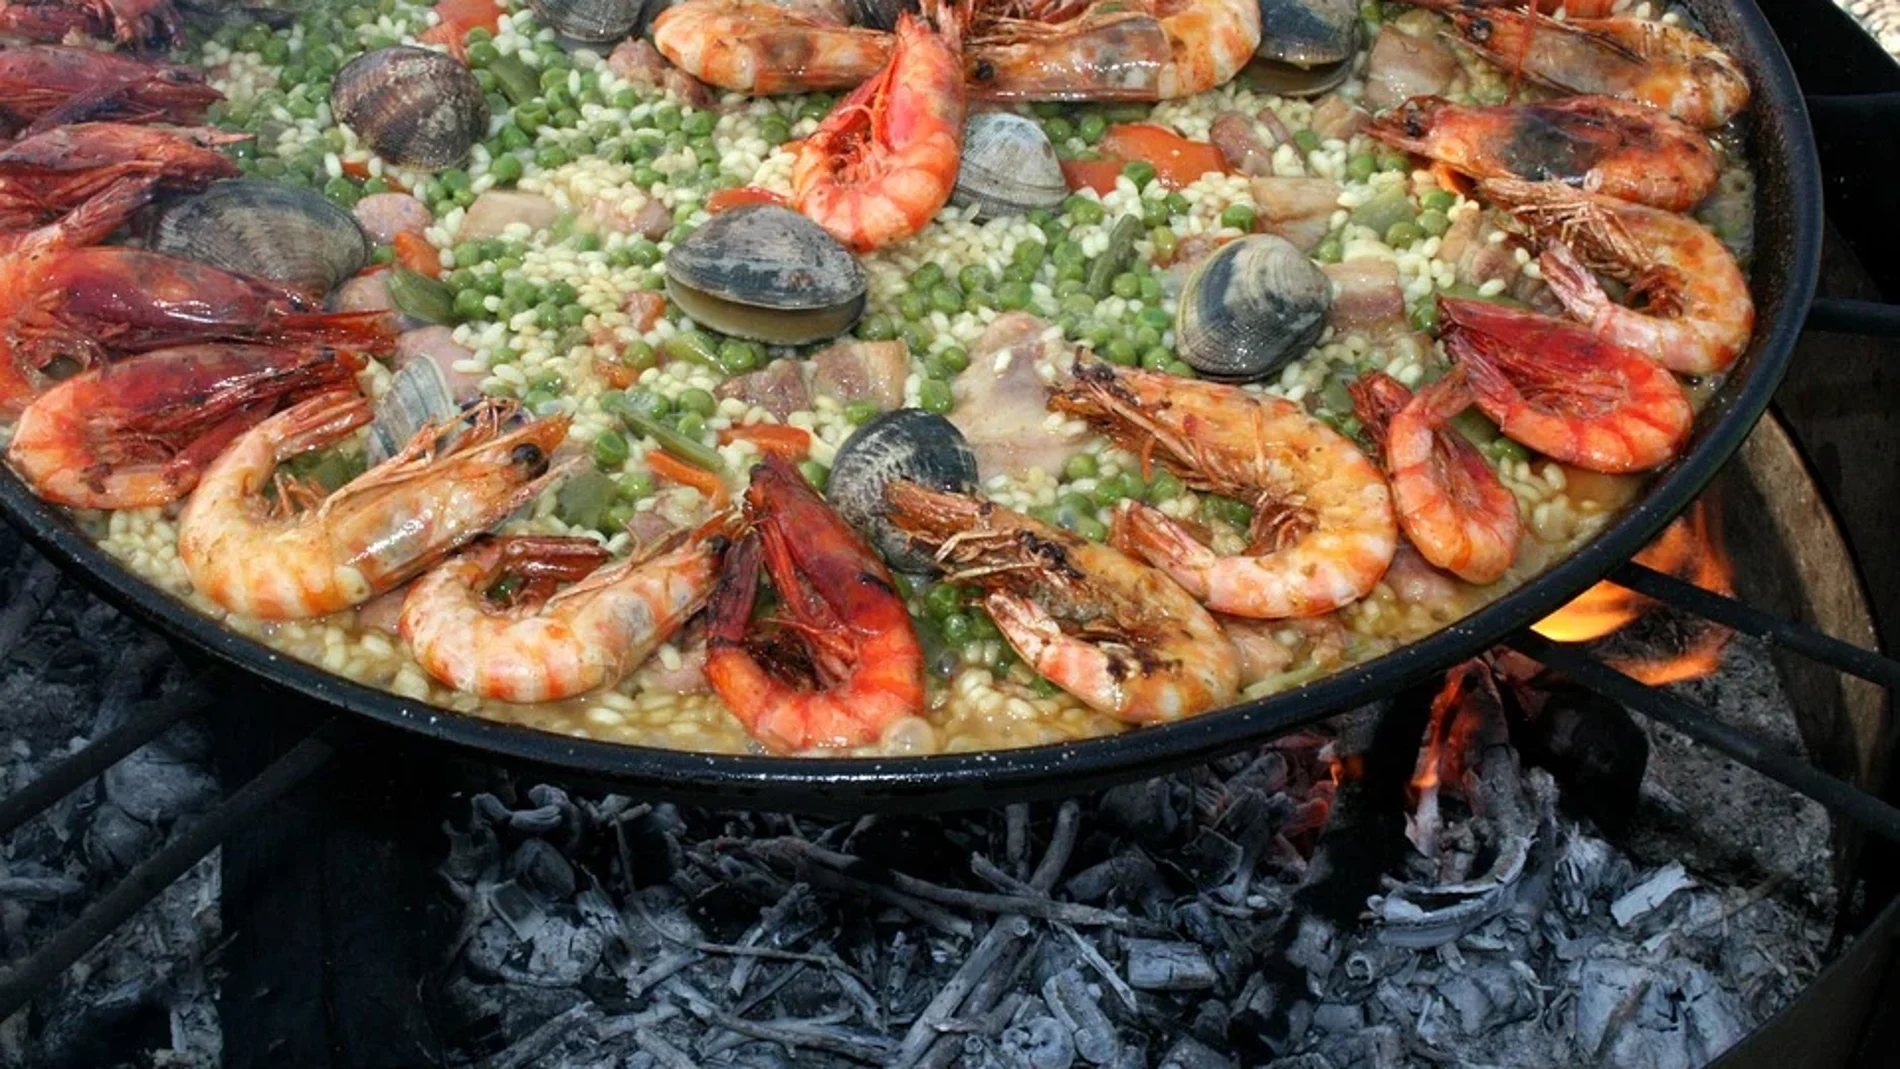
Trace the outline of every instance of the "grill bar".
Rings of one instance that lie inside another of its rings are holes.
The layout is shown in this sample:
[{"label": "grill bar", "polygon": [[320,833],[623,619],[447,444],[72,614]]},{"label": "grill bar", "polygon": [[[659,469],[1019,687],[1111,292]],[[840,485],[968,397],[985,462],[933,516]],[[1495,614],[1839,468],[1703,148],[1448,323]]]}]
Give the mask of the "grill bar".
[{"label": "grill bar", "polygon": [[270,802],[324,765],[334,755],[341,726],[334,719],[316,730],[135,868],[94,903],[83,914],[28,957],[12,965],[0,979],[0,1022],[9,1018],[102,939],[106,937]]},{"label": "grill bar", "polygon": [[1632,561],[1625,564],[1610,575],[1611,582],[1744,634],[1771,642],[1825,665],[1900,693],[1900,662],[1834,638],[1816,630],[1766,613],[1735,599],[1705,590],[1698,586]]},{"label": "grill bar", "polygon": [[1504,640],[1508,646],[1648,718],[1666,724],[1739,763],[1753,769],[1891,841],[1900,844],[1900,809],[1833,777],[1755,737],[1718,721],[1710,711],[1658,688],[1648,686],[1596,660],[1575,647],[1557,643],[1529,631],[1520,631]]},{"label": "grill bar", "polygon": [[0,837],[8,834],[92,778],[97,777],[128,754],[152,740],[187,713],[204,707],[209,701],[194,682],[178,694],[137,706],[123,724],[97,737],[60,764],[4,798],[0,798]]}]

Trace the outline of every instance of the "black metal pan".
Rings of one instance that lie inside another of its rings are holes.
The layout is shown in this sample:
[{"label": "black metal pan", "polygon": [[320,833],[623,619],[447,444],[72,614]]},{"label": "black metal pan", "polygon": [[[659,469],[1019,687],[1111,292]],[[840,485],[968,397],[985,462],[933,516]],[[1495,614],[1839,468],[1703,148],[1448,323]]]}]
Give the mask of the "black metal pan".
[{"label": "black metal pan", "polygon": [[233,633],[138,578],[84,537],[64,512],[39,500],[10,472],[0,476],[0,511],[49,557],[130,613],[245,672],[336,709],[488,755],[645,793],[774,808],[953,808],[1072,793],[1202,762],[1386,695],[1496,644],[1499,639],[1557,609],[1635,554],[1693,499],[1747,437],[1783,377],[1812,298],[1818,266],[1822,217],[1820,175],[1804,103],[1783,51],[1753,0],[1690,0],[1709,34],[1745,66],[1755,91],[1749,113],[1749,152],[1757,174],[1756,252],[1751,281],[1759,317],[1752,342],[1700,419],[1686,452],[1598,537],[1521,588],[1438,633],[1374,660],[1302,687],[1174,724],[1093,740],[1014,750],[889,759],[789,758],[695,754],[577,739],[457,714],[335,676]]}]

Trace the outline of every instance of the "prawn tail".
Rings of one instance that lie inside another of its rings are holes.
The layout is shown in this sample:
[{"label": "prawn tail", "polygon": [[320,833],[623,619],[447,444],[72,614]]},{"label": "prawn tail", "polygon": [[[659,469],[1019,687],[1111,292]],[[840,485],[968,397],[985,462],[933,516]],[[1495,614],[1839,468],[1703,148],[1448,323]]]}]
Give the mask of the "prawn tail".
[{"label": "prawn tail", "polygon": [[1546,282],[1568,312],[1587,323],[1593,323],[1613,303],[1593,274],[1567,245],[1553,242],[1546,245],[1539,257],[1539,265]]},{"label": "prawn tail", "polygon": [[1384,452],[1386,436],[1390,422],[1411,399],[1411,393],[1405,386],[1383,371],[1373,370],[1348,384],[1348,391],[1353,401],[1355,414],[1380,452]]},{"label": "prawn tail", "polygon": [[152,198],[158,182],[158,176],[130,176],[119,178],[54,223],[34,233],[46,247],[78,248],[98,244],[123,224]]},{"label": "prawn tail", "polygon": [[1212,551],[1198,541],[1176,521],[1151,506],[1128,500],[1114,515],[1110,531],[1109,544],[1144,560],[1165,572],[1198,600],[1205,601],[1210,591],[1203,570],[1214,558]]},{"label": "prawn tail", "polygon": [[385,354],[393,350],[398,331],[395,317],[384,311],[330,313],[283,313],[261,331],[265,337],[278,342],[325,345],[353,353]]},{"label": "prawn tail", "polygon": [[279,463],[327,444],[368,423],[373,417],[372,405],[352,388],[326,392],[304,400],[271,418],[277,432],[273,437],[274,454]]},{"label": "prawn tail", "polygon": [[[759,536],[754,531],[737,542],[728,553],[720,577],[709,598],[707,608],[709,650],[715,653],[726,650],[743,654],[743,642],[751,619],[763,564],[763,550]],[[733,705],[730,697],[722,694]]]}]

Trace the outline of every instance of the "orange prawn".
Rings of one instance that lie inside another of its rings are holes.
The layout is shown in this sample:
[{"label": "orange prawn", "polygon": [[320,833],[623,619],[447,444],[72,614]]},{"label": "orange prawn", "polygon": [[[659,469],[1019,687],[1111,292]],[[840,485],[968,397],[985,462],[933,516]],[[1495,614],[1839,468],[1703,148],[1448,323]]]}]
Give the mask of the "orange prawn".
[{"label": "orange prawn", "polygon": [[936,32],[907,12],[899,19],[892,56],[880,72],[841,100],[813,134],[799,145],[792,172],[793,205],[854,251],[868,252],[910,237],[930,222],[950,198],[959,168],[965,96],[954,15],[945,13],[946,32]]},{"label": "orange prawn", "polygon": [[[924,656],[905,604],[882,561],[787,461],[770,456],[753,471],[744,509],[754,528],[727,556],[724,572],[709,601],[707,680],[739,721],[766,747],[779,752],[862,746],[877,739],[896,722],[924,710]],[[769,573],[785,614],[777,629],[747,639],[761,569]],[[787,675],[809,676],[815,687],[788,681]]]},{"label": "orange prawn", "polygon": [[1641,353],[1604,340],[1590,330],[1565,321],[1487,303],[1441,296],[1438,301],[1441,338],[1449,354],[1462,366],[1481,410],[1512,440],[1565,463],[1599,472],[1626,473],[1656,468],[1676,457],[1693,424],[1694,411],[1683,389],[1670,372]]}]

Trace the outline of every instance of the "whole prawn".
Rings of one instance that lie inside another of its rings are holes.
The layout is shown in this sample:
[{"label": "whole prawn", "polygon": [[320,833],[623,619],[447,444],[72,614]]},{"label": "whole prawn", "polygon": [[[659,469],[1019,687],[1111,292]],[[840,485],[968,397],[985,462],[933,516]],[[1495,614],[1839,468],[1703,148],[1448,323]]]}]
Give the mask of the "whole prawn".
[{"label": "whole prawn", "polygon": [[1610,343],[1591,331],[1564,321],[1488,303],[1440,296],[1438,303],[1441,338],[1447,351],[1463,369],[1479,406],[1510,439],[1558,460],[1593,471],[1621,473],[1652,469],[1676,457],[1691,428],[1695,413],[1682,387],[1668,371],[1641,353]]},{"label": "whole prawn", "polygon": [[238,176],[236,164],[216,148],[249,139],[249,135],[207,127],[170,129],[121,123],[97,122],[60,126],[0,148],[0,229],[17,229],[40,225],[123,180],[137,179],[167,191],[197,190],[216,179]]},{"label": "whole prawn", "polygon": [[1584,190],[1673,211],[1687,211],[1707,196],[1719,178],[1715,148],[1699,130],[1647,106],[1599,96],[1567,98],[1549,102],[1482,107],[1459,105],[1438,97],[1413,97],[1367,124],[1365,133],[1410,152],[1429,157],[1471,177],[1555,180]]},{"label": "whole prawn", "polygon": [[1398,534],[1389,489],[1377,468],[1353,443],[1291,402],[1227,386],[1090,363],[1077,365],[1073,380],[1050,399],[1051,408],[1081,417],[1115,441],[1170,470],[1192,487],[1249,501],[1256,509],[1248,553],[1224,558],[1195,539],[1185,528],[1153,507],[1129,502],[1115,515],[1115,542],[1165,571],[1214,611],[1262,619],[1322,615],[1365,596],[1379,581],[1396,551]]},{"label": "whole prawn", "polygon": [[891,57],[894,39],[889,32],[851,25],[823,6],[780,4],[770,0],[686,0],[663,10],[652,23],[653,44],[669,61],[701,81],[727,90],[760,95],[856,87],[875,75]]},{"label": "whole prawn", "polygon": [[954,17],[949,17],[947,34],[938,34],[906,11],[898,21],[894,50],[883,69],[841,100],[813,134],[799,146],[792,171],[793,205],[854,251],[870,251],[907,238],[927,224],[949,199],[959,169],[964,108],[964,86],[956,52]]},{"label": "whole prawn", "polygon": [[155,63],[87,48],[41,45],[0,49],[0,114],[28,135],[65,123],[102,119],[133,123],[169,122],[194,123],[203,120],[207,106],[224,98],[222,93],[209,85],[203,72],[187,65]]},{"label": "whole prawn", "polygon": [[[1480,193],[1545,239],[1540,264],[1547,283],[1569,313],[1610,343],[1638,350],[1672,370],[1687,374],[1708,374],[1726,369],[1747,346],[1756,317],[1752,296],[1733,254],[1712,232],[1691,218],[1603,196],[1584,193],[1559,184],[1497,179],[1480,182]],[[1640,309],[1613,302],[1591,273],[1593,269],[1627,284],[1645,302]]]},{"label": "whole prawn", "polygon": [[1653,20],[1622,16],[1560,20],[1531,12],[1470,3],[1466,0],[1407,0],[1448,14],[1466,43],[1497,66],[1560,92],[1614,97],[1656,107],[1688,123],[1707,129],[1721,127],[1747,105],[1751,91],[1745,72],[1736,60],[1710,41],[1688,29]]},{"label": "whole prawn", "polygon": [[1482,454],[1447,422],[1474,402],[1461,372],[1455,372],[1415,393],[1382,371],[1370,371],[1349,385],[1356,413],[1382,452],[1400,527],[1427,562],[1474,584],[1488,584],[1502,577],[1515,560],[1521,527],[1517,501]]},{"label": "whole prawn", "polygon": [[1166,574],[1127,555],[987,501],[899,481],[886,489],[891,522],[930,552],[951,581],[969,581],[986,589],[985,606],[1007,640],[1039,674],[1095,709],[1125,722],[1141,724],[1178,720],[1231,702],[1239,689],[1239,653],[1207,610]]},{"label": "whole prawn", "polygon": [[567,433],[566,419],[541,419],[504,433],[511,408],[491,401],[475,410],[465,431],[426,425],[405,448],[310,508],[292,513],[285,506],[292,494],[282,493],[275,507],[262,496],[283,460],[337,441],[372,418],[370,403],[355,395],[332,393],[313,397],[270,417],[240,436],[207,468],[179,518],[178,553],[195,589],[229,610],[270,620],[319,616],[349,608],[402,583],[501,520],[564,473],[548,460]]},{"label": "whole prawn", "polygon": [[[412,584],[404,600],[398,629],[418,662],[433,677],[460,690],[494,700],[521,703],[554,701],[611,685],[646,659],[703,605],[712,589],[731,518],[728,514],[706,524],[676,544],[601,567],[605,549],[591,538],[518,537],[482,540],[425,573]],[[515,594],[496,596],[497,582],[507,577],[525,583]],[[551,594],[542,588],[558,582],[573,584]]]},{"label": "whole prawn", "polygon": [[[882,561],[787,461],[768,454],[766,462],[753,470],[744,509],[754,531],[731,549],[709,605],[707,680],[752,736],[778,752],[801,752],[816,747],[855,747],[877,740],[893,723],[924,711],[924,656],[907,610]],[[762,566],[770,575],[783,607],[782,629],[771,650],[749,648],[747,640]],[[789,680],[800,675],[812,679],[811,687]]]},{"label": "whole prawn", "polygon": [[123,509],[165,505],[192,491],[205,467],[236,437],[265,418],[279,402],[347,387],[364,362],[359,355],[229,344],[192,346],[159,351],[86,371],[55,386],[28,406],[20,417],[6,455],[8,460],[43,499],[78,508]]},{"label": "whole prawn", "polygon": [[121,45],[136,51],[154,52],[184,44],[183,20],[170,0],[0,0],[0,33],[46,43],[57,43],[75,34]]},{"label": "whole prawn", "polygon": [[978,4],[973,17],[964,57],[971,87],[979,96],[1002,100],[1163,100],[1191,96],[1229,82],[1252,58],[1262,36],[1258,0],[1095,0],[1089,3]]}]

